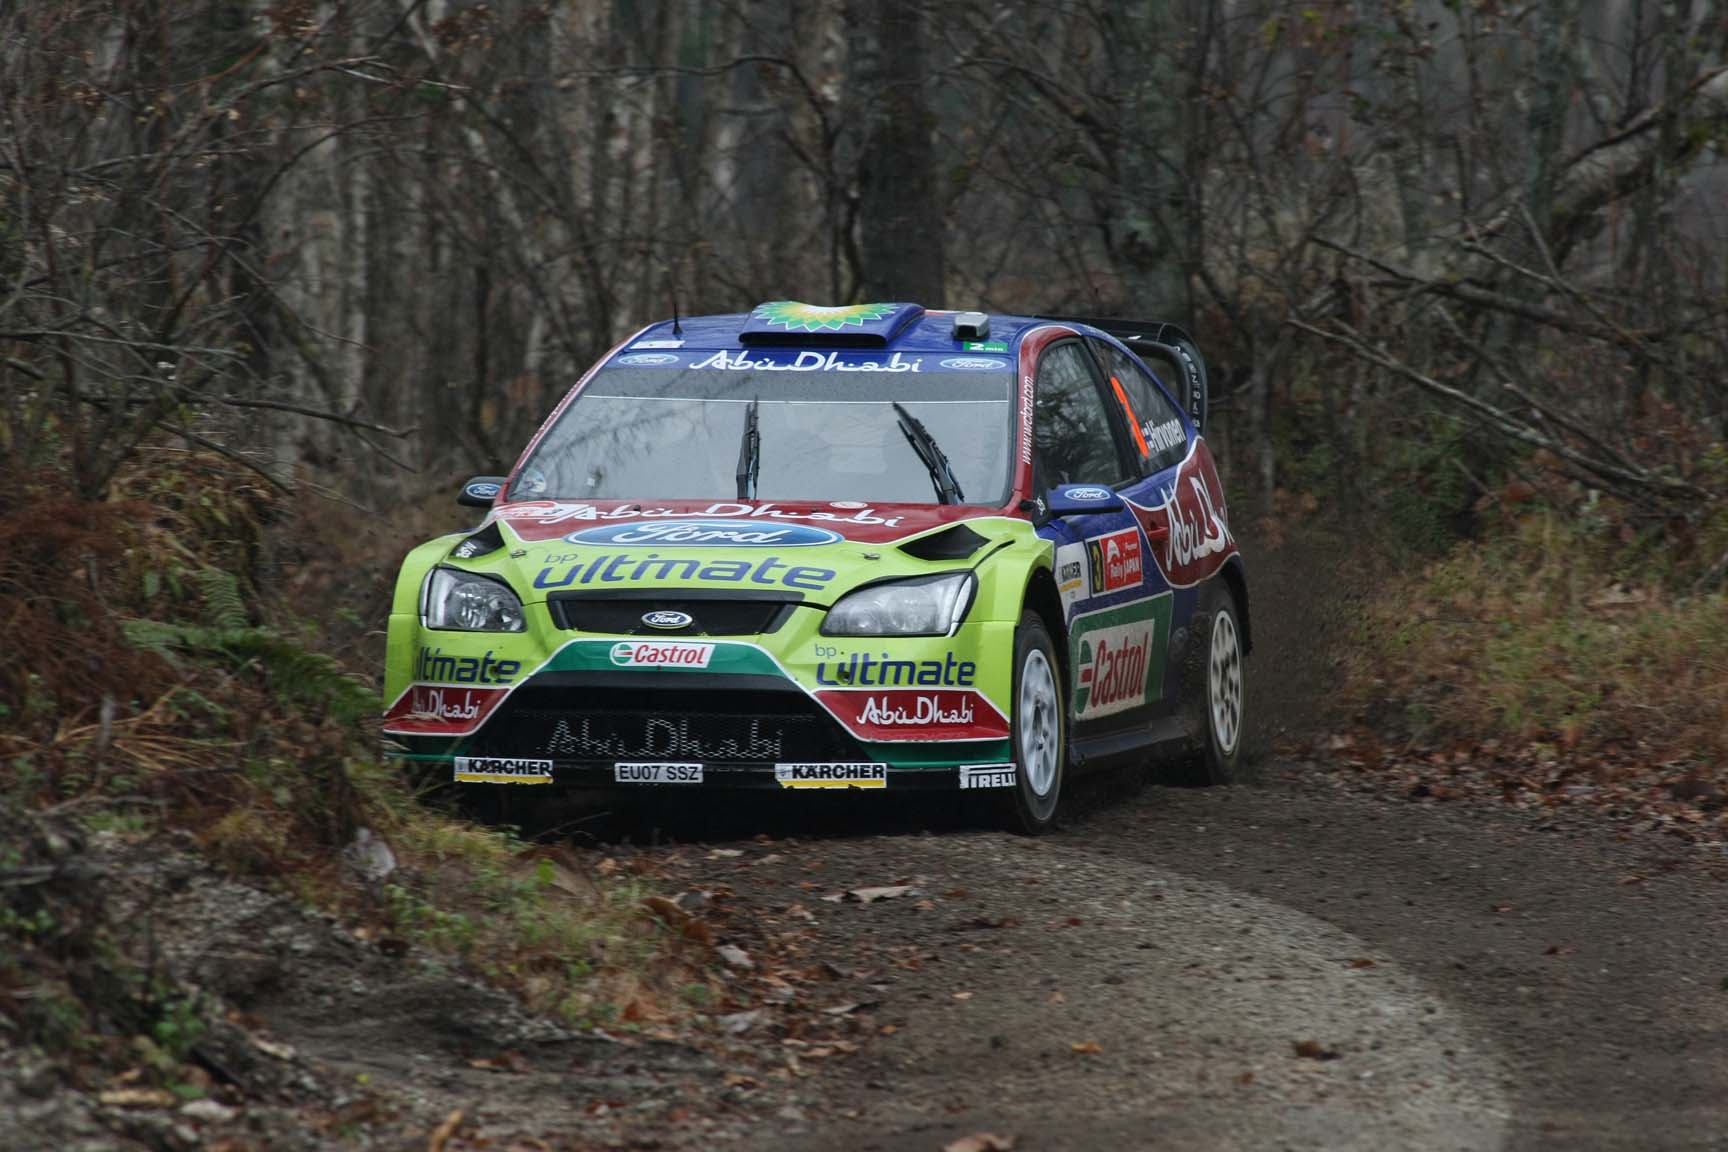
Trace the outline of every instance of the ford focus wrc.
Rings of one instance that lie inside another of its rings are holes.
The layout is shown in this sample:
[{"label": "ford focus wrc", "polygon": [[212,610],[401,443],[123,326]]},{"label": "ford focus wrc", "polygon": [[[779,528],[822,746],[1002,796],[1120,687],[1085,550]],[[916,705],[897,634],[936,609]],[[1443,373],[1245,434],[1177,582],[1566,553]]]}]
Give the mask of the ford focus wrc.
[{"label": "ford focus wrc", "polygon": [[[928,789],[993,795],[1012,824],[1036,832],[1053,821],[1067,773],[1128,758],[1165,758],[1225,781],[1241,755],[1244,659],[1250,644],[1247,588],[1221,485],[1204,438],[1207,376],[1193,341],[1169,324],[938,312],[903,303],[824,307],[778,301],[744,313],[661,322],[636,333],[596,364],[552,413],[509,475],[470,480],[459,499],[488,509],[478,528],[419,546],[402,565],[389,624],[384,727],[396,756],[448,767],[463,788],[535,784],[644,789]],[[1175,394],[1146,365],[1167,365]]]}]

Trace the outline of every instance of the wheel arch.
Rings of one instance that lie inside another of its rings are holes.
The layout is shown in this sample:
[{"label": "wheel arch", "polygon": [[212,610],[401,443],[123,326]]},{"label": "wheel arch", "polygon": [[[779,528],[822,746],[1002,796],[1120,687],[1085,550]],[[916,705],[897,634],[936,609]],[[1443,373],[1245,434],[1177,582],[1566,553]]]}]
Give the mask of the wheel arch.
[{"label": "wheel arch", "polygon": [[1238,554],[1230,557],[1219,573],[1219,577],[1230,591],[1237,607],[1242,629],[1243,656],[1251,654],[1253,645],[1253,636],[1248,587],[1242,557]]},{"label": "wheel arch", "polygon": [[1028,581],[1022,601],[1023,609],[1035,612],[1044,623],[1055,648],[1060,668],[1059,686],[1065,698],[1071,674],[1063,605],[1050,568],[1039,567],[1034,569]]}]

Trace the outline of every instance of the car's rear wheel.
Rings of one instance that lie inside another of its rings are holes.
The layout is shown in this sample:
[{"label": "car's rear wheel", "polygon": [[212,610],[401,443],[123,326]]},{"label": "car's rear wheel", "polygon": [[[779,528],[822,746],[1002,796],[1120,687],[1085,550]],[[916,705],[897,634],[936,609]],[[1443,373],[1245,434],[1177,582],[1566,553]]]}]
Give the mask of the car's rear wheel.
[{"label": "car's rear wheel", "polygon": [[1243,634],[1237,604],[1227,585],[1218,579],[1202,588],[1193,624],[1185,691],[1191,751],[1178,772],[1184,782],[1202,785],[1219,785],[1233,783],[1240,763],[1245,721],[1245,676]]},{"label": "car's rear wheel", "polygon": [[1049,632],[1039,615],[1024,613],[1015,636],[1013,689],[1012,746],[1016,770],[1014,796],[1002,804],[1004,821],[1010,828],[1027,834],[1039,834],[1053,827],[1059,805],[1066,758],[1066,712],[1061,681],[1061,667]]}]

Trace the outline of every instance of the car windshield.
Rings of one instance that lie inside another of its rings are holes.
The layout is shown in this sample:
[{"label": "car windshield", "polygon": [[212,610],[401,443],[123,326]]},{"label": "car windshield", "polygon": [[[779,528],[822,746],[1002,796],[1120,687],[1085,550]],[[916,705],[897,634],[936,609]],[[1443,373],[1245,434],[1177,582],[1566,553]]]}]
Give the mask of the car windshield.
[{"label": "car windshield", "polygon": [[[935,443],[965,503],[1000,505],[1009,497],[1014,376],[1006,359],[950,357],[945,369],[936,355],[771,350],[741,352],[628,354],[597,373],[552,426],[524,464],[511,497],[580,500],[704,499],[855,500],[877,503],[939,503],[936,483],[913,440]],[[753,458],[754,476],[742,492],[738,473]]]}]

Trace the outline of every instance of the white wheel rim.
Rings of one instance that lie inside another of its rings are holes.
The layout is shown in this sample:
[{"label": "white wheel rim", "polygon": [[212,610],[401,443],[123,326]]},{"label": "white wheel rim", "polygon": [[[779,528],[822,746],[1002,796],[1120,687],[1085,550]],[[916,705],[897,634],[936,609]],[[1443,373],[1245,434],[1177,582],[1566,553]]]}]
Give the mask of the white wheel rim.
[{"label": "white wheel rim", "polygon": [[1233,753],[1240,735],[1242,712],[1242,663],[1237,629],[1232,615],[1224,610],[1215,614],[1212,622],[1208,690],[1213,731],[1220,751],[1227,756]]},{"label": "white wheel rim", "polygon": [[1041,650],[1034,648],[1028,653],[1021,671],[1017,716],[1018,738],[1021,764],[1032,792],[1039,797],[1047,796],[1055,784],[1059,738],[1059,699],[1053,673],[1049,662]]}]

